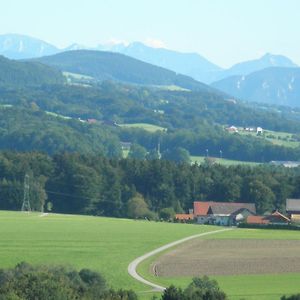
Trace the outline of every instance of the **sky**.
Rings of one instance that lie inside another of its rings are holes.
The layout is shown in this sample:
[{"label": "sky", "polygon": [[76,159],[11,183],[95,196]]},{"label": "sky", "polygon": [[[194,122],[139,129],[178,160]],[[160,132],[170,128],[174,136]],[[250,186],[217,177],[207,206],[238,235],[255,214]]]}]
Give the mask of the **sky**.
[{"label": "sky", "polygon": [[300,66],[300,0],[83,0],[0,0],[0,34],[15,33],[29,35],[46,41],[59,47],[65,47],[75,42],[81,44],[89,46],[120,41],[127,42],[140,41],[152,46],[187,52],[196,52],[213,62],[223,67],[228,67],[238,62],[257,58],[266,53],[281,54],[287,56]]}]

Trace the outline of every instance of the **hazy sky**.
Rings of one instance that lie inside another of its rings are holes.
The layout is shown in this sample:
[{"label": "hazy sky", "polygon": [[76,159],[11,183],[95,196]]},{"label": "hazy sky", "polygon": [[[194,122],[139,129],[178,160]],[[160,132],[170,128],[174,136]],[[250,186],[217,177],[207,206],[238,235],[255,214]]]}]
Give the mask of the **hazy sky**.
[{"label": "hazy sky", "polygon": [[90,46],[111,41],[142,41],[154,45],[176,50],[199,53],[217,64],[226,67],[240,61],[256,58],[267,52],[286,55],[300,65],[300,0],[83,0],[0,0],[0,34],[9,33],[17,33],[29,35],[36,37],[61,47],[66,46],[74,42]]}]

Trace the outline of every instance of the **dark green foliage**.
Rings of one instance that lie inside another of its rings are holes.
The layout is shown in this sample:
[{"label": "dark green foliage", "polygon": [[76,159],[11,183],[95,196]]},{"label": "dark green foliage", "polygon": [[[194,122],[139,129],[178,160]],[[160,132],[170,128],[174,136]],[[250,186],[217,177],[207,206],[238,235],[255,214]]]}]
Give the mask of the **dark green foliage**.
[{"label": "dark green foliage", "polygon": [[157,215],[166,220],[171,220],[175,212],[180,213],[193,207],[193,202],[197,200],[211,200],[225,202],[248,202],[255,203],[259,213],[270,212],[275,209],[285,212],[285,198],[300,198],[299,184],[300,180],[300,168],[291,169],[266,165],[254,167],[241,166],[201,165],[179,164],[171,161],[157,160],[110,159],[97,155],[85,155],[73,153],[58,154],[53,157],[38,153],[0,152],[0,209],[15,210],[20,210],[23,197],[23,182],[25,173],[29,174],[31,179],[30,190],[30,198],[33,210],[41,210],[42,205],[46,210],[47,202],[51,203],[50,208],[55,212],[101,215],[122,217],[157,219]]},{"label": "dark green foliage", "polygon": [[[0,104],[12,104],[15,108],[1,108],[0,113],[1,121],[0,140],[2,149],[16,149],[21,151],[34,149],[51,153],[62,151],[77,151],[83,153],[102,153],[109,157],[120,156],[119,140],[141,145],[150,152],[147,158],[158,158],[154,151],[160,142],[162,152],[172,159],[175,152],[180,148],[184,148],[192,155],[206,155],[207,148],[210,156],[219,157],[221,149],[224,158],[263,162],[273,160],[300,160],[300,148],[291,148],[275,145],[265,139],[231,134],[224,130],[224,124],[233,124],[243,126],[256,126],[260,124],[265,128],[282,131],[299,132],[299,120],[289,120],[280,114],[249,107],[242,104],[225,101],[223,97],[215,93],[203,91],[199,92],[175,92],[103,82],[100,86],[90,87],[59,85],[45,86],[27,89],[0,88]],[[169,130],[162,132],[151,133],[140,129],[124,129],[113,123],[148,123],[162,126]],[[95,124],[87,124],[79,121],[78,117],[85,120],[93,118],[99,121]],[[58,113],[59,117],[47,116],[42,111],[48,111]],[[65,115],[73,120],[64,120]],[[163,114],[156,112],[160,110]]]},{"label": "dark green foliage", "polygon": [[128,154],[128,158],[137,159],[145,159],[147,154],[147,150],[143,147],[137,144],[132,144],[130,150]]},{"label": "dark green foliage", "polygon": [[297,295],[287,296],[283,296],[282,295],[281,300],[300,300],[300,294],[295,294]]},{"label": "dark green foliage", "polygon": [[181,147],[176,147],[171,150],[167,150],[162,154],[162,158],[168,160],[173,161],[179,163],[190,163],[190,156],[189,152],[185,149]]},{"label": "dark green foliage", "polygon": [[21,62],[7,59],[0,55],[0,86],[25,86],[23,85],[33,86],[45,84],[56,84],[63,83],[64,79],[61,73],[55,69],[37,62]]},{"label": "dark green foliage", "polygon": [[0,108],[0,149],[6,149],[22,151],[30,151],[37,150],[52,154],[65,151],[71,152],[92,153],[101,153],[109,157],[120,157],[121,153],[120,142],[116,134],[112,134],[112,130],[103,126],[91,125],[74,120],[66,120],[56,117],[48,115],[40,111],[36,111],[13,108]]},{"label": "dark green foliage", "polygon": [[191,284],[184,290],[182,290],[172,285],[165,290],[162,296],[161,300],[220,300],[227,300],[226,294],[222,291],[220,289],[217,282],[215,280],[211,280],[206,276],[200,278],[194,278]]},{"label": "dark green foliage", "polygon": [[151,85],[176,85],[188,89],[209,90],[213,90],[213,89],[187,76],[181,75],[169,70],[146,63],[124,55],[116,53],[100,51],[80,50],[78,51],[70,51],[36,59],[34,61],[39,61],[45,64],[56,67],[63,71],[88,75],[98,80],[114,80],[136,84]]},{"label": "dark green foliage", "polygon": [[101,274],[87,269],[83,269],[78,272],[70,267],[56,266],[52,267],[46,266],[32,266],[26,263],[21,263],[12,269],[4,269],[0,270],[0,300],[29,300],[36,299],[59,300],[74,300],[78,299],[87,300],[117,300],[121,299],[128,300],[135,300],[138,298],[133,291],[128,291],[118,290],[120,291],[109,290],[104,279]]}]

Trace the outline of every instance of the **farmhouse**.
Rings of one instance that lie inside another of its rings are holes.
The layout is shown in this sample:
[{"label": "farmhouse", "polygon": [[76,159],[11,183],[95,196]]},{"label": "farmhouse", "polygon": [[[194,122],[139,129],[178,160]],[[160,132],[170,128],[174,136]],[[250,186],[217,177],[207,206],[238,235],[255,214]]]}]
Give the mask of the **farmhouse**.
[{"label": "farmhouse", "polygon": [[251,203],[238,203],[216,202],[210,201],[212,202],[194,202],[194,215],[197,219],[197,223],[202,224],[207,224],[205,223],[211,224],[227,226],[235,225],[240,222],[246,219],[250,215],[255,215],[256,211],[255,204]]},{"label": "farmhouse", "polygon": [[233,133],[238,132],[238,128],[234,126],[231,126],[225,129],[229,132],[235,132]]},{"label": "farmhouse", "polygon": [[286,212],[290,218],[292,222],[300,222],[300,199],[286,199]]},{"label": "farmhouse", "polygon": [[298,161],[270,161],[270,165],[271,164],[278,166],[283,166],[287,168],[295,168],[300,166],[300,162]]},{"label": "farmhouse", "polygon": [[290,219],[279,212],[277,211],[276,211],[270,215],[262,216],[248,216],[246,220],[246,223],[249,224],[257,224],[261,225],[274,224],[289,224],[291,220]]}]

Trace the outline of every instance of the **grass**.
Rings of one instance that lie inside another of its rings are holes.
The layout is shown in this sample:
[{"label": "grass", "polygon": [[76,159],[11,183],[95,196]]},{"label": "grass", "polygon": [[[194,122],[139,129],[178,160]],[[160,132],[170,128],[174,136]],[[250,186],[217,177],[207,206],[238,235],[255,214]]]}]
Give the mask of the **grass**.
[{"label": "grass", "polygon": [[257,135],[256,132],[252,132],[244,131],[243,128],[238,128],[239,131],[238,134],[243,135],[251,136],[255,137],[259,139],[263,139],[268,141],[275,145],[279,145],[285,147],[296,148],[300,146],[300,142],[293,139],[292,134],[290,133],[284,132],[280,132],[268,130],[264,130],[262,135]]},{"label": "grass", "polygon": [[121,127],[130,128],[140,128],[150,132],[163,131],[164,131],[167,129],[156,125],[145,123],[133,123],[131,124],[120,124]]},{"label": "grass", "polygon": [[54,117],[57,117],[67,120],[73,119],[70,117],[59,114],[53,112],[45,111],[46,114]]},{"label": "grass", "polygon": [[[0,211],[0,268],[11,267],[23,260],[33,264],[69,264],[78,268],[89,268],[101,272],[105,277],[110,285],[114,287],[130,288],[139,293],[140,299],[151,299],[152,293],[143,293],[150,288],[137,282],[127,274],[127,265],[135,258],[166,243],[195,234],[215,230],[217,227],[211,226],[167,223],[84,216],[58,215],[50,215],[42,217],[37,213],[25,213]],[[233,300],[244,298],[248,300],[260,299],[269,300],[279,299],[282,294],[297,293],[300,274],[286,274],[280,275],[268,274],[264,275],[218,276],[214,277]],[[221,239],[300,239],[299,232],[284,230],[239,229],[215,235],[202,237],[208,239],[216,238]],[[152,258],[140,266],[138,271],[148,278],[158,283],[166,286],[172,283],[181,286],[186,286],[192,278],[160,278],[154,277],[148,272],[149,264],[156,258]]]},{"label": "grass", "polygon": [[[251,300],[257,299],[262,300],[270,300],[279,299],[284,294],[288,295],[292,294],[299,293],[300,273],[290,273],[288,274],[268,274],[250,275],[214,276],[210,277],[217,280],[220,286],[227,294],[230,300],[236,300],[240,299]],[[201,237],[204,239],[249,239],[300,240],[300,235],[298,231],[280,230],[246,229],[235,229],[237,230],[228,231],[221,234]],[[163,286],[168,286],[172,284],[185,288],[191,281],[193,277],[156,277],[149,273],[149,265],[154,262],[162,253],[161,253],[143,262],[138,269],[138,273],[149,280]]]},{"label": "grass", "polygon": [[133,289],[138,292],[150,289],[131,278],[127,272],[128,264],[137,257],[160,246],[172,241],[195,234],[215,230],[214,226],[206,226],[186,224],[178,224],[97,217],[62,215],[50,215],[43,217],[36,213],[7,212],[1,211],[0,216],[0,268],[11,267],[22,261],[34,264],[68,264],[78,268],[89,268],[101,272],[105,277],[110,285],[117,288]]},{"label": "grass", "polygon": [[[212,157],[212,159],[214,159],[216,163],[223,165],[229,166],[232,165],[248,165],[255,166],[260,164],[261,163],[254,162],[242,161],[225,159],[223,158],[218,158]],[[205,162],[205,156],[191,156],[191,160],[194,164],[195,163],[201,164]]]}]

